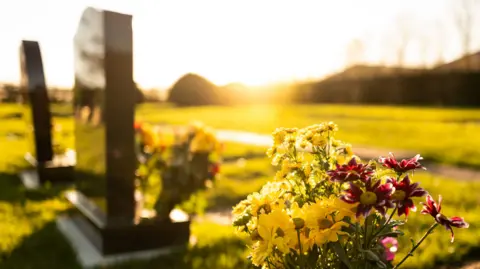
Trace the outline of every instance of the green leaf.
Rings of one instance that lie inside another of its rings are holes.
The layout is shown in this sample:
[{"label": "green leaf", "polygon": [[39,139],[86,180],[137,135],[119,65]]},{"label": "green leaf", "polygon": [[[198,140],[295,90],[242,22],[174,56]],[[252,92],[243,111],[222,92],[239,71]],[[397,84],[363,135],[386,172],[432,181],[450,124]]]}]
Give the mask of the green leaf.
[{"label": "green leaf", "polygon": [[359,250],[364,253],[365,253],[365,255],[367,259],[368,260],[376,262],[381,261],[377,254],[376,255],[373,251],[369,250],[361,250],[363,249]]},{"label": "green leaf", "polygon": [[340,242],[336,241],[338,242],[331,243],[332,246],[340,260],[350,269],[352,269],[353,268],[345,252],[345,251],[340,243]]},{"label": "green leaf", "polygon": [[379,268],[387,268],[386,264],[381,261],[377,261],[376,263]]},{"label": "green leaf", "polygon": [[412,244],[412,248],[414,248],[416,244],[413,238],[410,238],[411,244]]},{"label": "green leaf", "polygon": [[393,219],[386,225],[390,227],[401,226],[405,224],[405,221],[399,220],[393,220]]},{"label": "green leaf", "polygon": [[376,236],[379,237],[394,237],[403,236],[404,234],[404,232],[400,230],[396,230],[394,231],[388,231],[382,232],[378,235]]}]

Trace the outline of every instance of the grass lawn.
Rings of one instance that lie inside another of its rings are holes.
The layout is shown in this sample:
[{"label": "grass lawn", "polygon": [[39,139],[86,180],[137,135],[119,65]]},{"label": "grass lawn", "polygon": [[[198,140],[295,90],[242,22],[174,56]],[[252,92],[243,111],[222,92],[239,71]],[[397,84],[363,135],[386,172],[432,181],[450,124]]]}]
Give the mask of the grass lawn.
[{"label": "grass lawn", "polygon": [[378,106],[328,105],[294,105],[270,106],[266,105],[227,107],[176,108],[171,106],[158,104],[145,104],[138,110],[137,117],[144,120],[177,124],[184,124],[192,120],[199,120],[217,128],[241,130],[269,134],[277,127],[303,127],[324,121],[335,121],[339,126],[340,130],[338,137],[355,145],[369,146],[390,149],[401,149],[415,151],[434,161],[451,164],[476,167],[480,168],[480,140],[476,139],[477,135],[480,131],[480,109],[447,109],[404,107]]},{"label": "grass lawn", "polygon": [[[79,268],[72,251],[67,243],[55,227],[54,220],[60,214],[67,212],[72,209],[61,195],[61,190],[50,187],[40,191],[25,191],[15,174],[21,164],[21,157],[27,149],[26,140],[5,136],[10,132],[24,132],[24,124],[17,119],[8,119],[2,118],[0,127],[0,268],[25,269],[29,268],[48,269]],[[421,181],[421,185],[429,190],[434,197],[441,193],[444,197],[443,211],[447,216],[456,215],[463,216],[471,224],[469,229],[456,230],[456,242],[450,245],[448,232],[440,228],[422,245],[416,255],[405,265],[409,268],[432,268],[436,262],[461,261],[478,254],[480,243],[480,196],[480,183],[435,177],[423,171],[415,175],[414,180]],[[128,269],[173,268],[249,268],[244,238],[237,237],[230,226],[224,226],[207,222],[192,224],[192,231],[197,243],[189,248],[186,252],[145,262],[134,262],[110,268]],[[266,181],[271,179],[275,171],[265,157],[228,163],[222,166],[220,176],[214,187],[205,191],[198,195],[206,210],[212,210],[229,208],[248,194],[260,188]],[[409,218],[408,233],[399,250],[404,253],[409,245],[409,236],[418,239],[431,223],[431,219],[416,212]],[[265,149],[243,146],[236,144],[228,144],[226,148],[228,156],[241,156],[249,152],[261,152]],[[71,121],[59,117],[55,122],[60,122],[65,132],[61,139],[67,144],[71,143]],[[460,119],[467,116],[458,111],[441,114],[444,119]],[[285,116],[286,124],[278,122],[276,126],[293,125],[304,125],[299,118],[297,124],[288,124],[292,119]],[[0,116],[15,111],[8,107],[0,106]],[[145,110],[144,115],[153,119],[159,115]],[[266,132],[269,127],[262,127],[260,123],[255,130]],[[229,128],[226,122],[219,121],[217,127]],[[424,119],[440,116],[426,113]],[[199,109],[198,116],[204,115],[202,111],[216,108]],[[245,129],[245,122],[233,126]],[[400,117],[405,113],[392,113],[393,117]],[[365,115],[360,109],[359,116]],[[215,121],[211,120],[210,124],[215,125]],[[470,113],[480,117],[479,113]],[[264,121],[257,116],[258,121]]]}]

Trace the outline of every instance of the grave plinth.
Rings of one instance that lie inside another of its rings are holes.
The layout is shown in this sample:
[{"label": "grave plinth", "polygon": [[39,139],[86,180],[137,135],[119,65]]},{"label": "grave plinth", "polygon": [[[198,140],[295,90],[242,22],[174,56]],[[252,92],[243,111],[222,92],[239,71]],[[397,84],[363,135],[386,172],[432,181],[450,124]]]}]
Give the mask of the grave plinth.
[{"label": "grave plinth", "polygon": [[55,154],[52,141],[52,123],[49,98],[47,93],[41,53],[39,43],[35,41],[22,41],[20,48],[20,58],[21,76],[20,87],[24,111],[23,115],[27,125],[26,137],[29,148],[29,152],[25,154],[25,160],[29,163],[32,168],[21,172],[20,177],[22,181],[27,188],[36,188],[48,181],[55,183],[71,183],[73,179],[74,154],[70,151],[60,154]]},{"label": "grave plinth", "polygon": [[[132,16],[113,12],[87,8],[82,15],[74,40],[75,74],[74,101],[75,127],[75,138],[77,158],[75,173],[76,190],[67,193],[66,198],[82,213],[75,216],[60,218],[58,222],[59,227],[76,249],[80,261],[85,267],[106,264],[124,259],[148,257],[186,247],[190,234],[190,221],[176,222],[172,220],[136,222],[135,180],[135,172],[138,166],[135,145],[134,127],[135,91],[133,75]],[[78,242],[86,242],[82,246],[78,246]]]}]

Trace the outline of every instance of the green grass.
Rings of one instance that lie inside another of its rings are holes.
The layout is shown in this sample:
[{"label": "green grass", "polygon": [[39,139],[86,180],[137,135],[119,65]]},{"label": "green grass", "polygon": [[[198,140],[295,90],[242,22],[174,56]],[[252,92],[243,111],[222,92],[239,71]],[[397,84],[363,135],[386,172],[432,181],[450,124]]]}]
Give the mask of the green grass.
[{"label": "green grass", "polygon": [[[59,214],[67,213],[71,209],[68,203],[62,198],[60,189],[48,187],[39,191],[26,191],[15,175],[19,166],[23,165],[21,157],[28,148],[23,138],[17,139],[7,138],[4,134],[11,132],[24,132],[25,124],[17,119],[2,119],[0,126],[0,225],[0,268],[25,269],[29,268],[50,269],[79,268],[72,250],[55,226],[54,221]],[[414,180],[421,181],[421,185],[429,190],[432,195],[442,194],[444,198],[443,212],[448,216],[456,215],[463,216],[471,224],[469,229],[456,230],[456,240],[454,244],[449,244],[449,234],[441,227],[422,245],[417,253],[406,265],[410,268],[430,268],[437,263],[461,261],[478,253],[480,242],[480,199],[478,195],[480,191],[480,182],[463,181],[442,178],[423,172],[415,175]],[[148,261],[129,263],[109,268],[128,269],[175,268],[248,268],[246,241],[234,235],[232,227],[206,222],[192,224],[192,233],[198,242],[185,252]],[[221,174],[213,187],[199,194],[199,200],[204,201],[205,209],[212,210],[229,208],[252,192],[258,190],[264,183],[272,178],[275,171],[265,157],[235,162],[228,162],[221,167]],[[220,108],[200,108],[196,114],[199,118],[216,127],[232,129],[237,128],[267,133],[275,126],[305,126],[309,120],[307,107],[292,116],[284,115],[270,123],[258,116],[252,120],[252,127],[247,126],[247,118],[228,123],[225,119],[200,118],[213,113]],[[413,212],[407,223],[408,233],[399,248],[403,254],[409,245],[409,236],[417,240],[431,223],[433,219]],[[466,110],[446,111],[440,110],[436,111],[427,109],[417,117],[421,119],[439,121],[443,119],[456,120],[475,117],[480,118],[480,112]],[[229,143],[226,147],[226,156],[241,156],[252,152],[261,154],[265,149]],[[71,133],[73,122],[64,118],[55,118],[55,123],[61,123],[66,134],[59,137],[64,143],[73,145]],[[412,121],[419,109],[394,109],[389,117],[400,119],[405,117]],[[179,113],[171,109],[171,120],[175,123],[183,123],[195,115],[183,116],[191,109],[179,109]],[[368,118],[368,111],[380,110],[376,114],[382,115],[387,108],[356,109],[359,118]],[[140,110],[140,114],[155,120],[164,121],[147,106]],[[334,106],[311,108],[311,113],[332,113]],[[0,115],[16,112],[10,106],[0,106]],[[232,115],[237,108],[221,108]],[[353,113],[354,109],[345,108],[342,113]],[[252,115],[247,110],[243,116]]]},{"label": "green grass", "polygon": [[272,132],[276,127],[302,127],[324,121],[335,121],[339,126],[340,130],[338,137],[355,145],[369,146],[390,149],[398,149],[411,150],[419,153],[432,160],[444,163],[476,167],[480,167],[480,140],[476,139],[477,135],[480,131],[480,109],[448,109],[405,107],[374,106],[332,105],[284,105],[280,106],[266,105],[227,107],[176,108],[171,106],[155,104],[148,104],[138,109],[137,118],[144,120],[176,124],[182,124],[194,120],[200,120],[211,126],[218,128],[242,130],[268,134]]}]

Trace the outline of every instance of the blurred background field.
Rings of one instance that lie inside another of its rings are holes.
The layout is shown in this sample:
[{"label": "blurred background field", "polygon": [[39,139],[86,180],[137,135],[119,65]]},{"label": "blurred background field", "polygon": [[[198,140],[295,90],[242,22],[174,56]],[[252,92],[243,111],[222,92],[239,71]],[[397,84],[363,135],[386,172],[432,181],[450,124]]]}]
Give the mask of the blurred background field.
[{"label": "blurred background field", "polygon": [[338,137],[357,146],[367,146],[377,148],[389,149],[409,150],[420,153],[424,157],[437,162],[474,167],[480,167],[480,143],[476,135],[480,130],[480,109],[446,109],[422,107],[408,107],[353,105],[334,105],[328,104],[306,105],[260,105],[225,107],[221,106],[214,106],[181,108],[155,104],[148,104],[141,107],[137,114],[138,119],[148,121],[175,124],[184,124],[194,119],[202,121],[211,126],[221,129],[233,129],[268,134],[278,127],[303,127],[324,121],[333,121],[339,125]]},{"label": "blurred background field", "polygon": [[[475,120],[480,118],[480,110],[413,108],[340,106],[336,105],[296,106],[203,107],[199,108],[175,108],[159,104],[147,104],[138,109],[136,119],[157,123],[184,124],[193,119],[200,120],[219,129],[243,130],[267,134],[280,126],[304,126],[326,120],[338,122],[340,128],[339,137],[353,143],[354,149],[357,144],[387,149],[409,149],[423,154],[431,159],[453,164],[478,165],[475,135],[476,125]],[[38,191],[26,191],[15,176],[19,167],[26,166],[21,157],[27,149],[25,137],[26,126],[21,118],[15,117],[22,108],[16,105],[1,105],[0,110],[0,148],[2,152],[0,162],[0,238],[0,268],[31,268],[32,263],[37,268],[78,268],[73,252],[55,228],[54,218],[72,209],[62,197],[62,189],[50,186]],[[146,262],[134,262],[112,268],[156,268],[160,265],[170,264],[174,268],[245,268],[249,266],[246,258],[247,250],[244,244],[246,238],[239,238],[229,224],[216,219],[215,214],[226,215],[231,207],[251,193],[260,189],[265,182],[272,180],[276,170],[265,155],[266,148],[235,143],[225,143],[225,162],[222,166],[220,176],[211,188],[201,192],[182,207],[198,211],[199,216],[192,226],[195,243],[181,256],[169,256]],[[446,178],[421,171],[413,177],[434,196],[443,194],[445,215],[462,215],[470,224],[470,228],[457,231],[455,244],[450,244],[448,232],[440,228],[422,245],[418,254],[408,261],[407,268],[432,268],[442,264],[452,264],[464,262],[479,255],[480,235],[480,195],[480,182],[473,182],[465,178]],[[400,257],[410,245],[409,238],[418,239],[431,223],[431,219],[416,212],[409,217],[408,234],[400,244]],[[67,146],[73,146],[73,123],[70,117],[55,117],[56,139]]]}]

